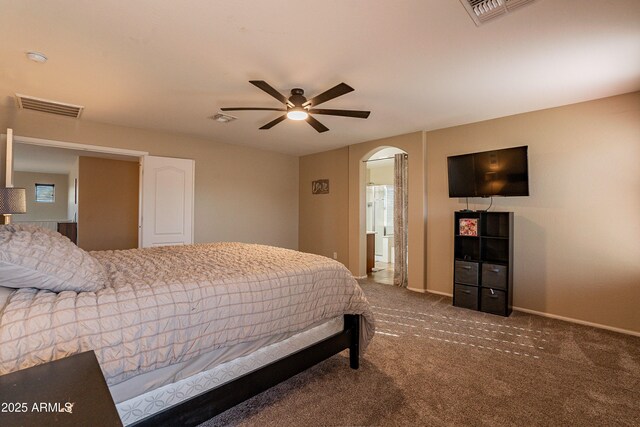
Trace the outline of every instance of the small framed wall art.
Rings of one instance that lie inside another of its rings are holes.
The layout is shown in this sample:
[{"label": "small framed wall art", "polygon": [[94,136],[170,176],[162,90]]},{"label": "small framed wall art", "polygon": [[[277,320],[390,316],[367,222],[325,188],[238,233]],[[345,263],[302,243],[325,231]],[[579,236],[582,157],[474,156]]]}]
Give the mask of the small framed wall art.
[{"label": "small framed wall art", "polygon": [[478,236],[478,218],[460,218],[459,221],[459,234],[462,236]]},{"label": "small framed wall art", "polygon": [[329,180],[327,179],[322,179],[318,180],[312,181],[312,194],[329,194]]}]

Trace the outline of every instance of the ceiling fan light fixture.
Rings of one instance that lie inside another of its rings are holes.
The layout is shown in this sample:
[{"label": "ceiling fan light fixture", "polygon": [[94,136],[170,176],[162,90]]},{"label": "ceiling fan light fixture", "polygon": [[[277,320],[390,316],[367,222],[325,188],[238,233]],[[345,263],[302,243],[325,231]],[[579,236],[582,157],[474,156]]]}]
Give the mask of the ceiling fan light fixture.
[{"label": "ceiling fan light fixture", "polygon": [[309,116],[308,112],[303,108],[301,107],[294,107],[287,112],[287,118],[298,121],[306,120]]},{"label": "ceiling fan light fixture", "polygon": [[[284,104],[281,108],[261,107],[222,107],[221,111],[275,111],[286,112],[258,129],[263,130],[270,129],[287,119],[298,121],[305,121],[318,132],[322,133],[330,130],[312,115],[316,114],[357,118],[365,119],[369,117],[370,111],[315,108],[316,106],[353,91],[352,87],[344,83],[341,83],[309,99],[304,96],[304,90],[301,88],[292,88],[291,95],[288,99],[266,82],[261,80],[251,80],[250,83]],[[532,0],[519,0],[522,1],[534,1]]]}]

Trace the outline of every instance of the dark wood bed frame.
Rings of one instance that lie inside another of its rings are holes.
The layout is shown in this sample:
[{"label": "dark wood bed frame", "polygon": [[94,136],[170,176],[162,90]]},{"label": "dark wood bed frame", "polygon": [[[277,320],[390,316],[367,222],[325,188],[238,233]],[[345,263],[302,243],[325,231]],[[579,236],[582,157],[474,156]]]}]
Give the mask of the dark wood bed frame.
[{"label": "dark wood bed frame", "polygon": [[344,315],[344,330],[319,342],[220,386],[193,397],[179,404],[140,420],[132,425],[137,426],[195,426],[272,387],[330,357],[344,350],[349,349],[350,368],[355,369],[359,368],[360,315]]}]

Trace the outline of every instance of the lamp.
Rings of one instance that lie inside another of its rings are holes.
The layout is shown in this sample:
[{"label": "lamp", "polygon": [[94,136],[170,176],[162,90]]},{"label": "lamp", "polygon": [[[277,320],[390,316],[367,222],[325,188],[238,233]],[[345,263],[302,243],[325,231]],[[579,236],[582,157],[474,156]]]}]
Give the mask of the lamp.
[{"label": "lamp", "polygon": [[22,214],[26,213],[26,192],[24,188],[15,188],[11,187],[9,188],[0,188],[0,214],[4,214],[4,224],[9,224],[11,221],[11,214]]},{"label": "lamp", "polygon": [[307,119],[309,115],[307,111],[302,107],[297,106],[292,108],[287,112],[287,117],[292,120],[298,120],[298,121]]}]

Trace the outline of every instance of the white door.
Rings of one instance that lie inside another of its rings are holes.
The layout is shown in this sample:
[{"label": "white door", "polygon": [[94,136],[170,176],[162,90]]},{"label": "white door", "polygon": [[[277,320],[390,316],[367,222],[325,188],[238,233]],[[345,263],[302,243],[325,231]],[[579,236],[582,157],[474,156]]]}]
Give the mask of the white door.
[{"label": "white door", "polygon": [[189,244],[193,243],[193,238],[194,160],[148,156],[144,156],[142,169],[141,242],[141,247]]}]

